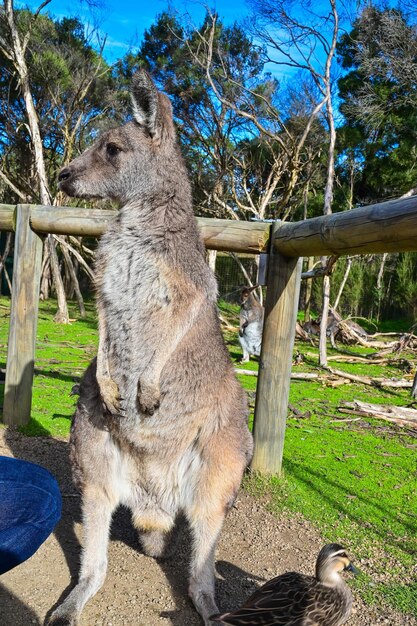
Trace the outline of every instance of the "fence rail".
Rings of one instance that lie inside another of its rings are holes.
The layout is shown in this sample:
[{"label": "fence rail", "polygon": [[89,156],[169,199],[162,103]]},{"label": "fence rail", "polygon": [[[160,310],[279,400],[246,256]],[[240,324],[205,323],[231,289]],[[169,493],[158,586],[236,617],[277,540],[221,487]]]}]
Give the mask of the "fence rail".
[{"label": "fence rail", "polygon": [[333,255],[347,255],[392,252],[416,251],[417,243],[417,196],[411,198],[394,200],[327,216],[322,216],[295,223],[281,223],[274,237],[274,246],[283,255],[289,257]]},{"label": "fence rail", "polygon": [[[338,255],[395,252],[417,250],[417,197],[401,199],[294,223],[269,223],[197,218],[206,247],[210,249],[247,253],[269,252],[269,264],[265,310],[265,320],[259,368],[254,426],[255,451],[252,466],[257,471],[273,474],[281,471],[297,309],[299,296],[301,257],[334,254]],[[42,252],[42,235],[48,233],[95,237],[102,235],[116,212],[68,207],[50,207],[35,205],[2,205],[0,207],[0,230],[15,231],[15,249],[3,419],[6,424],[14,425],[26,423],[30,418],[35,351],[35,345]]]},{"label": "fence rail", "polygon": [[[30,207],[30,225],[33,231],[39,234],[52,234],[99,237],[104,233],[110,220],[114,218],[118,211],[67,207],[48,207],[40,205],[17,205]],[[222,251],[257,254],[265,250],[268,245],[270,229],[270,224],[262,222],[250,222],[205,218],[197,218],[203,240],[207,248]],[[12,205],[0,205],[0,230],[11,231],[15,230],[16,207]]]}]

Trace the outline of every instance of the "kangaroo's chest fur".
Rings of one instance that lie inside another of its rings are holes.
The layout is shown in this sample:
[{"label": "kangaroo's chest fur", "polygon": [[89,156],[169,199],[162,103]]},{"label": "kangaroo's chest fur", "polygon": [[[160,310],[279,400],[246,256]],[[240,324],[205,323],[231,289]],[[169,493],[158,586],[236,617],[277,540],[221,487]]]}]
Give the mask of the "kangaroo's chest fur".
[{"label": "kangaroo's chest fur", "polygon": [[[126,414],[133,421],[142,423],[142,436],[147,436],[150,424],[158,428],[158,440],[166,436],[164,425],[171,429],[177,415],[193,423],[213,392],[219,393],[218,377],[234,378],[230,361],[221,336],[216,307],[217,286],[213,275],[205,261],[204,253],[193,218],[187,234],[175,232],[167,235],[162,228],[146,229],[142,223],[133,227],[131,217],[122,215],[111,226],[101,241],[97,253],[97,294],[99,314],[104,321],[104,327],[99,330],[108,337],[108,346],[110,375],[118,386]],[[161,386],[161,403],[152,420],[143,420],[137,408],[138,381],[146,380],[154,370]],[[218,374],[212,371],[211,362],[216,362]]]}]

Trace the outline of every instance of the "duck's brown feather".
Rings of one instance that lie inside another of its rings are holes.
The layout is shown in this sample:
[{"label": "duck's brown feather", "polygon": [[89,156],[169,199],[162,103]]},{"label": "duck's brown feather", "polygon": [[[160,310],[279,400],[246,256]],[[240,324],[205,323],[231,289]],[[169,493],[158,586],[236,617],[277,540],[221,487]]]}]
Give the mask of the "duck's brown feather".
[{"label": "duck's brown feather", "polygon": [[272,579],[258,590],[237,610],[213,617],[213,620],[236,626],[341,626],[350,614],[351,600],[350,592],[347,587],[331,587],[323,585],[315,578],[291,572]]}]

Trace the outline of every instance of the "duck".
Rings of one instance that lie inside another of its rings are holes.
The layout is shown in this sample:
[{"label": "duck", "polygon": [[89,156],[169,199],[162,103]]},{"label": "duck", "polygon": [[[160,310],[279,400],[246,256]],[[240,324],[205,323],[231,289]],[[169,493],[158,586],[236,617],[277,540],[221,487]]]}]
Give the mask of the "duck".
[{"label": "duck", "polygon": [[320,551],[316,563],[315,577],[293,572],[288,572],[272,579],[263,585],[237,610],[211,616],[210,620],[214,623],[219,622],[237,626],[341,626],[346,623],[351,613],[352,605],[352,593],[340,574],[343,570],[358,573],[342,545],[335,543],[325,545]]}]

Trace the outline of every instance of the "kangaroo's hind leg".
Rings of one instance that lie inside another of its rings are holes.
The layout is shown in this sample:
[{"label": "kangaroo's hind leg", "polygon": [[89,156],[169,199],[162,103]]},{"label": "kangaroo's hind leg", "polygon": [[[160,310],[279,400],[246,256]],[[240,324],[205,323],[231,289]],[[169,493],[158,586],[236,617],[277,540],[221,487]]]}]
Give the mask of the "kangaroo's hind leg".
[{"label": "kangaroo's hind leg", "polygon": [[250,360],[250,356],[247,345],[246,338],[244,337],[239,336],[239,340],[242,350],[243,354],[241,359],[240,362],[244,363],[249,361]]},{"label": "kangaroo's hind leg", "polygon": [[73,476],[82,492],[83,546],[79,579],[78,583],[64,601],[52,614],[48,623],[54,626],[75,626],[85,604],[101,587],[105,579],[107,567],[107,552],[112,514],[120,501],[121,461],[120,451],[108,432],[103,426],[105,416],[95,375],[95,359],[87,370],[80,384],[80,398],[72,423],[70,446]]},{"label": "kangaroo's hind leg", "polygon": [[52,626],[76,626],[79,616],[85,604],[101,587],[105,579],[107,568],[107,552],[112,514],[117,503],[110,500],[107,494],[101,489],[96,486],[87,486],[83,494],[83,515],[84,543],[79,580],[76,586],[65,600],[53,613],[48,623]]},{"label": "kangaroo's hind leg", "polygon": [[215,551],[219,536],[224,521],[225,513],[219,510],[215,512],[212,510],[208,516],[202,510],[192,516],[190,523],[193,536],[193,552],[191,566],[189,586],[189,594],[197,610],[202,617],[206,626],[210,625],[209,617],[219,611],[215,599],[215,570],[214,563]]},{"label": "kangaroo's hind leg", "polygon": [[[193,537],[193,551],[191,565],[189,588],[189,594],[197,610],[202,617],[206,626],[211,624],[209,617],[218,612],[215,597],[215,551],[226,514],[232,505],[239,487],[245,464],[244,459],[239,459],[234,451],[224,447],[217,441],[210,444],[215,458],[206,465],[199,482],[193,505],[186,513],[189,521]],[[224,459],[229,461],[225,467]]]}]

